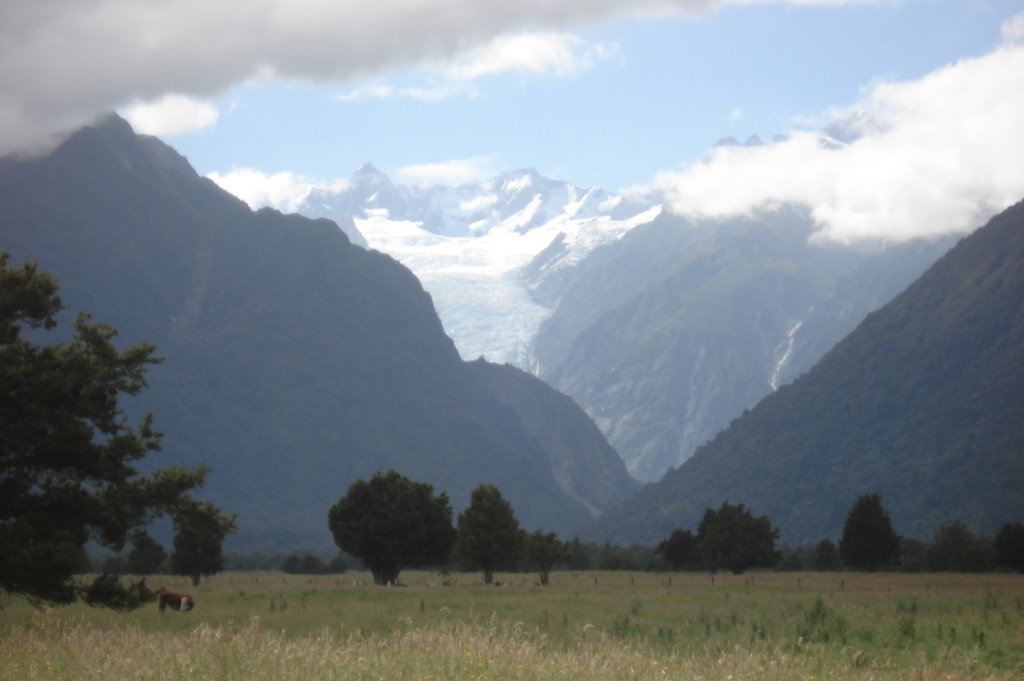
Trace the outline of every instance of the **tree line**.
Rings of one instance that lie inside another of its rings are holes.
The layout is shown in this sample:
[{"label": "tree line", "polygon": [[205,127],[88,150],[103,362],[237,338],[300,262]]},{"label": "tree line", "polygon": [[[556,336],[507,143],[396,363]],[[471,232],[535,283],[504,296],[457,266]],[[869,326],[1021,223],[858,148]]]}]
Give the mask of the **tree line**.
[{"label": "tree line", "polygon": [[[202,577],[223,570],[222,540],[235,529],[235,518],[191,493],[202,485],[209,468],[169,467],[144,475],[136,468],[141,460],[160,451],[160,437],[149,414],[133,427],[117,403],[122,395],[134,396],[146,387],[145,369],[159,362],[152,345],[138,344],[119,351],[114,345],[117,330],[80,313],[69,341],[41,346],[32,341],[55,327],[62,308],[56,280],[30,263],[11,269],[7,254],[0,251],[0,591],[25,595],[32,602],[70,603],[77,600],[126,610],[156,598],[143,581],[125,583],[108,573],[87,584],[73,578],[89,564],[84,548],[89,541],[118,553],[133,546],[123,564],[111,563],[109,573],[153,574],[169,562],[170,572],[189,576],[196,585]],[[936,570],[1024,569],[1024,524],[1006,523],[993,540],[975,537],[963,523],[953,522],[938,530],[931,546],[897,536],[877,494],[864,494],[850,510],[839,545],[825,539],[810,551],[781,551],[775,546],[780,534],[766,516],[755,517],[744,505],[725,502],[717,509],[707,509],[696,532],[677,529],[654,549],[562,542],[554,533],[521,529],[510,504],[494,485],[480,484],[455,522],[448,496],[390,470],[353,483],[326,516],[337,547],[364,563],[377,584],[395,584],[402,569],[454,564],[463,569],[482,571],[488,585],[497,570],[531,566],[545,585],[554,566],[577,568],[742,570],[799,563],[803,568],[872,570],[912,565]],[[173,550],[169,555],[146,531],[160,517],[169,518],[173,528]],[[283,566],[290,571],[341,569],[339,564],[325,567],[305,556]]]}]

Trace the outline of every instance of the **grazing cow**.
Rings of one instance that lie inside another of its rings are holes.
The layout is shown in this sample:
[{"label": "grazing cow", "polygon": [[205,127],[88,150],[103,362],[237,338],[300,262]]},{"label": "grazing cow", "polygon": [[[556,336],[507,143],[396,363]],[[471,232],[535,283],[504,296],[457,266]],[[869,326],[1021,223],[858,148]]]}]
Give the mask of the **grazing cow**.
[{"label": "grazing cow", "polygon": [[176,611],[190,611],[196,605],[192,595],[172,593],[174,592],[161,591],[159,595],[159,611],[162,613],[167,606]]}]

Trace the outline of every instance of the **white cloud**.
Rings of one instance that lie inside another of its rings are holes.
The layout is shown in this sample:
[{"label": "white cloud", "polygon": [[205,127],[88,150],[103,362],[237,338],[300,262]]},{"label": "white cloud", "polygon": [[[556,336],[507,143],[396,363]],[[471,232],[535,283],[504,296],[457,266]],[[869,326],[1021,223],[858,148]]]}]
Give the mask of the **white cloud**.
[{"label": "white cloud", "polygon": [[1006,45],[987,55],[946,66],[917,81],[875,84],[855,105],[829,114],[855,136],[852,143],[824,142],[818,133],[792,133],[786,141],[760,147],[716,148],[707,159],[677,172],[660,173],[655,181],[677,213],[698,217],[726,217],[792,202],[808,205],[821,229],[820,238],[846,241],[867,238],[898,240],[929,234],[965,232],[979,225],[985,218],[1024,197],[1024,164],[1019,161],[1024,139],[1024,47]]},{"label": "white cloud", "polygon": [[441,101],[456,96],[474,96],[478,93],[474,81],[504,74],[516,74],[540,77],[570,78],[593,68],[598,62],[611,58],[619,49],[616,44],[591,43],[571,33],[535,32],[502,35],[479,47],[470,50],[454,58],[429,64],[421,72],[428,85],[417,87],[401,87],[378,83],[365,84],[335,97],[336,101],[349,102],[403,98],[427,102]]},{"label": "white cloud", "polygon": [[514,73],[565,78],[574,76],[591,68],[599,61],[604,60],[618,52],[616,44],[590,43],[571,33],[541,32],[499,35],[487,44],[469,51],[445,67],[444,72],[450,80],[465,81],[507,73]]},{"label": "white cloud", "polygon": [[244,201],[254,210],[265,207],[271,207],[286,213],[295,212],[313,189],[323,189],[335,192],[344,191],[349,181],[342,179],[325,182],[318,182],[290,172],[280,172],[269,174],[253,168],[234,168],[226,173],[211,172],[208,177],[225,190]]},{"label": "white cloud", "polygon": [[494,166],[495,162],[494,157],[475,157],[466,159],[457,159],[428,164],[412,165],[401,168],[395,173],[397,179],[401,182],[407,184],[437,184],[454,186],[483,181],[495,174]]},{"label": "white cloud", "polygon": [[207,102],[176,94],[171,94],[146,102],[136,100],[120,111],[138,133],[154,135],[172,135],[203,130],[214,126],[219,118],[219,112],[215,106]]},{"label": "white cloud", "polygon": [[1019,43],[1024,41],[1024,13],[1020,13],[1004,21],[1001,27],[1001,33],[1005,42],[1009,44]]},{"label": "white cloud", "polygon": [[[213,2],[206,0],[47,0],[43,2],[0,2],[0,155],[41,141],[55,132],[82,125],[100,113],[121,108],[136,100],[150,101],[172,92],[205,100],[255,76],[339,83],[421,63],[438,63],[477,48],[505,34],[564,30],[617,15],[663,11],[704,12],[729,3],[725,0],[420,0],[263,0],[249,3]],[[549,61],[545,69],[558,68]]]}]

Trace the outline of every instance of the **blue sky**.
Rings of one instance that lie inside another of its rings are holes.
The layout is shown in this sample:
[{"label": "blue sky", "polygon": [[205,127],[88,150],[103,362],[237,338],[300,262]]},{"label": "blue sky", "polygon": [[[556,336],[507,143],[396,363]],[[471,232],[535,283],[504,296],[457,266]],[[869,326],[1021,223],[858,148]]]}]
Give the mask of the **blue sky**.
[{"label": "blue sky", "polygon": [[[599,185],[612,190],[641,186],[663,193],[677,212],[717,216],[788,202],[805,203],[831,238],[904,235],[923,222],[945,231],[963,231],[1024,195],[1024,131],[1024,5],[1018,0],[441,0],[263,0],[259,3],[211,3],[206,0],[52,0],[0,5],[0,153],[39,151],[104,111],[118,110],[141,132],[158,135],[185,155],[197,169],[256,205],[292,206],[311,187],[347,177],[368,160],[400,181],[455,183],[527,166],[582,186]],[[761,150],[710,151],[717,139],[756,133],[766,141],[783,132],[790,140]],[[841,150],[826,156],[819,141],[804,134],[839,122],[855,134]]]},{"label": "blue sky", "polygon": [[[348,82],[311,84],[270,82],[237,86],[213,101],[221,115],[211,128],[187,134],[163,135],[203,173],[249,167],[269,173],[287,171],[322,180],[347,176],[358,164],[369,160],[392,175],[409,166],[470,159],[485,172],[533,166],[543,173],[583,185],[600,185],[613,189],[650,182],[655,173],[697,160],[719,139],[732,134],[742,139],[755,132],[762,137],[813,127],[830,108],[851,105],[863,89],[880,80],[913,80],[958,59],[985,54],[1000,42],[1000,23],[1013,14],[1014,3],[934,2],[927,1],[829,7],[776,5],[727,7],[704,15],[680,15],[651,19],[622,18],[582,27],[570,33],[583,41],[579,51],[603,45],[606,53],[569,74],[511,71],[475,79],[472,86],[433,102],[394,93],[401,88],[441,88],[448,82],[429,67],[394,68]],[[386,99],[358,95],[372,87],[393,89]]]}]

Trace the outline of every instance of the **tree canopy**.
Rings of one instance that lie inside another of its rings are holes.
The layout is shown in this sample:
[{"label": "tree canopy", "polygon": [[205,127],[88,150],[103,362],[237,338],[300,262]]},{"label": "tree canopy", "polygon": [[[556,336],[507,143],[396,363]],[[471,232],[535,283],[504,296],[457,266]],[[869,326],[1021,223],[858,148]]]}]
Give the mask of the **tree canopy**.
[{"label": "tree canopy", "polygon": [[171,558],[172,573],[191,577],[193,585],[198,585],[201,577],[223,571],[222,545],[225,536],[235,530],[235,517],[222,515],[215,505],[205,501],[190,501],[181,505],[174,515],[174,548]]},{"label": "tree canopy", "polygon": [[847,515],[839,548],[841,559],[846,566],[869,571],[873,571],[882,567],[898,565],[900,556],[900,538],[893,527],[889,514],[883,507],[880,494],[875,493],[861,495],[856,501]]},{"label": "tree canopy", "polygon": [[523,550],[525,538],[511,505],[494,485],[483,484],[471,492],[470,505],[457,517],[458,537],[455,547],[455,557],[459,564],[466,569],[478,569],[483,571],[486,585],[492,583],[494,570],[513,561]]},{"label": "tree canopy", "polygon": [[656,548],[656,552],[674,569],[695,568],[700,566],[701,560],[697,543],[697,537],[689,530],[675,529],[667,539],[661,541]]},{"label": "tree canopy", "polygon": [[772,565],[779,559],[774,547],[779,535],[779,530],[773,528],[767,516],[755,517],[743,504],[733,505],[726,500],[718,510],[707,509],[698,529],[697,542],[705,567],[713,571],[725,567],[738,574],[751,567]]},{"label": "tree canopy", "polygon": [[527,559],[530,564],[538,569],[539,573],[540,584],[546,586],[549,582],[549,576],[551,568],[559,564],[568,563],[572,556],[567,545],[558,539],[557,535],[553,532],[544,533],[538,529],[526,538],[526,549]]},{"label": "tree canopy", "polygon": [[57,316],[62,308],[56,280],[31,263],[9,268],[7,254],[0,252],[0,588],[38,602],[68,603],[86,595],[91,603],[118,606],[133,600],[111,583],[88,592],[71,580],[81,563],[82,548],[89,539],[118,551],[132,532],[148,525],[156,515],[172,514],[205,477],[206,469],[165,468],[144,477],[136,469],[137,463],[160,448],[160,435],[154,428],[151,414],[133,428],[118,404],[121,396],[135,396],[146,387],[145,369],[158,362],[152,345],[138,344],[119,351],[113,343],[118,331],[81,313],[75,321],[71,340],[41,346],[35,342],[57,326]]},{"label": "tree canopy", "polygon": [[376,584],[386,585],[394,583],[403,568],[445,564],[455,540],[455,531],[452,525],[452,510],[446,494],[434,495],[432,485],[415,482],[392,470],[385,473],[378,472],[369,481],[359,480],[351,484],[346,494],[328,512],[328,524],[336,544],[343,550],[362,561],[371,571]]}]

